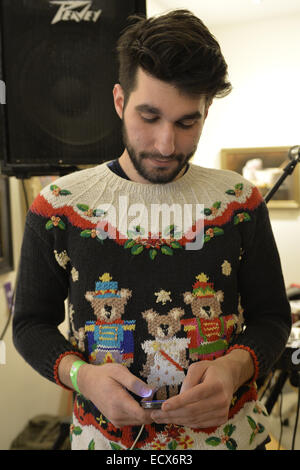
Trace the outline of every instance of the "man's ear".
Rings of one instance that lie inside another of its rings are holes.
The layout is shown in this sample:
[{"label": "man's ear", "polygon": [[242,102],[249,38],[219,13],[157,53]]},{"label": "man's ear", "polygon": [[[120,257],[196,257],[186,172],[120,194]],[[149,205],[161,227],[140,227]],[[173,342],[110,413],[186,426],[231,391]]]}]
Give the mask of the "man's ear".
[{"label": "man's ear", "polygon": [[122,118],[123,120],[124,102],[124,93],[122,88],[120,84],[115,84],[113,90],[113,95],[115,108],[117,113],[121,120]]}]

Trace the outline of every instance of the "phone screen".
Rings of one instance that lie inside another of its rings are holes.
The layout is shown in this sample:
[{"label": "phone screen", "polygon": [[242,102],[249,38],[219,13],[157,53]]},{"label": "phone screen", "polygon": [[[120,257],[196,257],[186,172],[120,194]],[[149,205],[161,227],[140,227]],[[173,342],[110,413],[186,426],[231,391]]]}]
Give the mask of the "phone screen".
[{"label": "phone screen", "polygon": [[141,401],[140,403],[143,408],[148,409],[160,409],[165,400],[150,400],[148,401]]}]

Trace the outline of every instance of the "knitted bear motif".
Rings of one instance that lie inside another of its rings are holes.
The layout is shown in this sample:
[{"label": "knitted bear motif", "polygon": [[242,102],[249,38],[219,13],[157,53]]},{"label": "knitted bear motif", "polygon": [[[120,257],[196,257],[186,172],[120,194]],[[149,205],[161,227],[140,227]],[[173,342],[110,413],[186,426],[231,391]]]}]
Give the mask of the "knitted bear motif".
[{"label": "knitted bear motif", "polygon": [[115,363],[120,363],[128,367],[132,364],[134,348],[133,333],[135,329],[135,321],[128,321],[120,320],[125,311],[125,307],[132,293],[129,289],[122,289],[118,290],[118,282],[111,282],[112,279],[107,272],[100,277],[100,282],[96,282],[96,287],[95,291],[89,291],[85,294],[85,298],[90,302],[94,311],[97,321],[87,321],[85,327],[85,331],[87,335],[88,343],[89,361],[94,364]]},{"label": "knitted bear motif", "polygon": [[146,311],[141,314],[147,322],[149,334],[156,338],[153,340],[147,340],[141,345],[147,356],[146,362],[141,373],[142,376],[147,378],[148,384],[155,388],[157,399],[166,399],[168,396],[168,386],[170,396],[178,394],[178,387],[184,379],[185,375],[185,370],[189,365],[186,359],[186,352],[190,339],[186,338],[179,338],[174,335],[181,330],[180,318],[184,315],[184,310],[180,308],[174,308],[166,315],[161,315],[152,309]]}]

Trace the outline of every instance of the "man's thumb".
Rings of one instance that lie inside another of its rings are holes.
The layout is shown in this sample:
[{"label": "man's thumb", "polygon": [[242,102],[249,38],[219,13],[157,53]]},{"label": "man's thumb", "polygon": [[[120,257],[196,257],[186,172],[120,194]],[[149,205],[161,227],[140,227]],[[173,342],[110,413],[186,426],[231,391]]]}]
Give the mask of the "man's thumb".
[{"label": "man's thumb", "polygon": [[187,374],[183,382],[181,387],[180,394],[181,394],[186,391],[202,382],[204,378],[204,375],[207,369],[207,364],[203,361],[202,363],[200,362],[195,363],[190,366],[187,372]]},{"label": "man's thumb", "polygon": [[137,378],[135,382],[134,382],[132,391],[137,395],[144,398],[150,397],[153,393],[153,390],[146,385],[142,380],[138,379]]},{"label": "man's thumb", "polygon": [[125,366],[118,370],[118,374],[114,374],[113,378],[130,391],[139,396],[145,398],[150,396],[153,392],[152,388],[150,387],[140,379],[130,372]]}]

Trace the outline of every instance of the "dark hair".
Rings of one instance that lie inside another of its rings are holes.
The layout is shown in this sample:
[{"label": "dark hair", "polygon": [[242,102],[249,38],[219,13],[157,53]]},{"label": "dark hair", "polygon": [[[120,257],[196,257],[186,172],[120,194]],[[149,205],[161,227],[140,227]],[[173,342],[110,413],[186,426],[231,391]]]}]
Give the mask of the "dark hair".
[{"label": "dark hair", "polygon": [[227,65],[221,51],[219,44],[202,21],[187,10],[174,10],[161,16],[150,18],[136,15],[128,18],[130,23],[122,33],[117,44],[117,49],[119,64],[119,81],[124,91],[125,100],[135,88],[138,66],[156,78],[170,83],[177,87],[180,91],[188,95],[206,95],[207,99],[211,100],[215,97],[223,97],[230,93],[232,88],[230,83],[227,79]]}]

